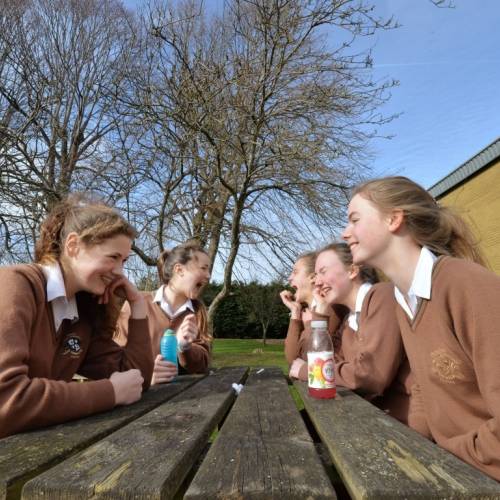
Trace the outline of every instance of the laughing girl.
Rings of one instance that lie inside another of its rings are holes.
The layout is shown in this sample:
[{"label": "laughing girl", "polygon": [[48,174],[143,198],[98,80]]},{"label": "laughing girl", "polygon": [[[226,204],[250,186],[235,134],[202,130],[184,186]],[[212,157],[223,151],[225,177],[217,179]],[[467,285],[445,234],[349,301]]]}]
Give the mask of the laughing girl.
[{"label": "laughing girl", "polygon": [[[188,373],[204,373],[208,371],[210,356],[210,347],[212,339],[208,331],[206,306],[198,299],[204,286],[209,282],[211,275],[209,257],[199,245],[192,243],[187,243],[161,253],[158,263],[158,269],[162,284],[157,291],[144,293],[147,305],[151,344],[155,360],[152,384],[171,382],[177,373],[175,365],[163,359],[160,353],[160,341],[165,329],[170,328],[176,332],[178,343],[178,360],[180,367]],[[122,345],[127,344],[127,325],[130,309],[126,303],[121,314],[116,341]]]},{"label": "laughing girl", "polygon": [[365,263],[381,269],[395,284],[395,294],[398,305],[396,311],[406,352],[418,386],[419,409],[418,430],[435,440],[437,444],[500,481],[500,278],[485,268],[476,242],[465,222],[448,208],[441,207],[425,189],[405,177],[390,177],[361,184],[354,192],[348,211],[349,223],[343,234],[351,249],[355,263]]},{"label": "laughing girl", "polygon": [[[284,304],[290,311],[290,321],[285,343],[285,355],[290,367],[289,375],[307,382],[307,352],[309,345],[311,333],[310,325],[312,317],[314,278],[314,271],[316,252],[310,252],[299,255],[288,278],[290,286],[295,289],[295,295],[287,290],[282,291],[280,295]],[[329,332],[333,336],[340,324],[345,312],[341,307],[337,311],[329,310]]]},{"label": "laughing girl", "polygon": [[[146,304],[142,296],[123,274],[123,265],[130,253],[135,231],[118,213],[101,203],[90,201],[80,196],[70,198],[56,206],[42,225],[35,251],[36,263],[0,268],[0,382],[0,437],[35,428],[60,423],[110,409],[116,405],[133,403],[141,397],[142,390],[149,386],[153,365],[151,350],[147,341]],[[125,349],[113,342],[112,337],[119,311],[115,298],[116,291],[128,302],[131,313],[128,324],[129,342]],[[72,382],[75,373],[92,379],[86,383]]]},{"label": "laughing girl", "polygon": [[339,339],[335,351],[335,380],[338,385],[354,390],[377,406],[404,423],[408,420],[411,384],[409,368],[404,351],[398,324],[396,318],[393,285],[389,283],[378,283],[378,277],[374,269],[368,266],[354,265],[349,247],[346,243],[332,243],[319,251],[316,261],[315,296],[315,316],[319,314],[330,314],[331,306],[342,305],[348,309],[349,313],[340,330]]}]

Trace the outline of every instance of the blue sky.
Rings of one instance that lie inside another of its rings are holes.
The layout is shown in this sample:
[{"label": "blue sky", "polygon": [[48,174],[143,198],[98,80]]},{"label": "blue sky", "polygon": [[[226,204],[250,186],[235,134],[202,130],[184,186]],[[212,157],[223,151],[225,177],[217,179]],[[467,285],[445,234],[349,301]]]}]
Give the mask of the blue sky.
[{"label": "blue sky", "polygon": [[[407,176],[427,187],[431,186],[477,153],[500,136],[500,31],[497,26],[500,19],[500,0],[452,0],[454,8],[437,8],[428,0],[372,0],[378,14],[386,17],[392,15],[401,25],[398,29],[381,32],[374,38],[366,39],[365,45],[373,48],[374,67],[373,72],[375,79],[394,78],[400,81],[399,87],[393,89],[390,101],[381,109],[385,114],[402,113],[400,117],[380,129],[381,134],[395,136],[391,139],[374,139],[370,145],[373,156],[372,164],[374,176],[398,174]],[[222,0],[204,0],[208,9],[220,7]],[[141,5],[141,0],[126,0],[125,4],[130,7]]]},{"label": "blue sky", "polygon": [[377,0],[377,7],[382,14],[393,14],[401,25],[398,29],[379,34],[373,52],[375,77],[390,76],[400,81],[400,86],[394,89],[389,104],[383,109],[387,113],[404,113],[400,117],[383,128],[383,132],[396,136],[390,140],[375,140],[372,145],[375,154],[374,163],[375,172],[381,175],[398,173],[409,177],[428,188],[500,136],[500,31],[497,24],[500,19],[500,2],[496,0],[453,0],[455,9],[438,9],[429,0]]}]

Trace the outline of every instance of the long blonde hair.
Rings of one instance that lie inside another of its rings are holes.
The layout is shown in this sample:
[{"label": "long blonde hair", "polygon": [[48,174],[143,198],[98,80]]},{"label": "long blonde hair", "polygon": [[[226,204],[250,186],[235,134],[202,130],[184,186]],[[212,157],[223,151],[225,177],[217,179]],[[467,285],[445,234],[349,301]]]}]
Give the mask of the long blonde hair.
[{"label": "long blonde hair", "polygon": [[352,196],[358,194],[371,202],[383,213],[387,213],[394,209],[402,210],[406,226],[417,244],[428,247],[432,252],[438,255],[448,255],[473,261],[484,266],[486,262],[480,250],[478,241],[463,218],[450,208],[442,206],[422,187],[408,178],[401,176],[394,176],[369,181],[358,185],[354,190]]}]

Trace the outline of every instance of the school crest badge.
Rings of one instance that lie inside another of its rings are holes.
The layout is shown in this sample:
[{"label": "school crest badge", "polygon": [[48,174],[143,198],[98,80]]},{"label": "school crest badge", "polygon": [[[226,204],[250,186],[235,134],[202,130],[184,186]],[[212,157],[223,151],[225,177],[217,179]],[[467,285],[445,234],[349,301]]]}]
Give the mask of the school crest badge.
[{"label": "school crest badge", "polygon": [[66,338],[63,345],[63,355],[79,356],[82,352],[81,341],[80,337],[74,334],[69,334]]}]

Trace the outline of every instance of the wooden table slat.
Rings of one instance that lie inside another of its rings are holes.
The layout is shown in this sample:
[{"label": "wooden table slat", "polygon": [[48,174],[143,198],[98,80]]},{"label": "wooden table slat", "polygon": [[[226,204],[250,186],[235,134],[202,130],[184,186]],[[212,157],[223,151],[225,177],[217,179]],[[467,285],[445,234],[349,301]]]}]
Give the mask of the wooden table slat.
[{"label": "wooden table slat", "polygon": [[280,369],[266,368],[262,372],[252,371],[243,389],[225,422],[215,442],[210,449],[188,489],[184,498],[188,500],[201,499],[243,499],[247,498],[258,499],[283,498],[290,499],[308,499],[335,498],[335,493],[302,419],[289,392],[286,381]]},{"label": "wooden table slat", "polygon": [[110,412],[106,412],[63,424],[39,430],[14,435],[0,440],[0,499],[20,498],[21,488],[27,480],[31,478],[109,434],[178,394],[204,377],[199,375],[186,375],[178,378],[175,382],[163,387],[153,387],[143,395],[140,401],[132,405],[118,407]]},{"label": "wooden table slat", "polygon": [[335,400],[317,400],[307,395],[307,385],[302,382],[295,382],[308,414],[323,442],[327,447],[333,462],[353,499],[391,499],[408,498],[445,499],[500,498],[500,484],[389,416],[353,392],[341,388]]},{"label": "wooden table slat", "polygon": [[211,433],[230,407],[234,399],[234,392],[231,387],[232,382],[242,382],[248,368],[232,368],[220,370],[197,383],[195,387],[186,390],[169,401],[90,447],[30,481],[23,487],[22,499],[135,498],[170,498],[174,495],[206,444]]}]

